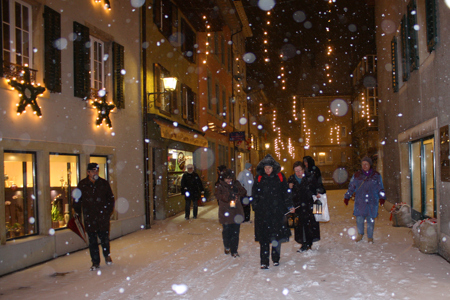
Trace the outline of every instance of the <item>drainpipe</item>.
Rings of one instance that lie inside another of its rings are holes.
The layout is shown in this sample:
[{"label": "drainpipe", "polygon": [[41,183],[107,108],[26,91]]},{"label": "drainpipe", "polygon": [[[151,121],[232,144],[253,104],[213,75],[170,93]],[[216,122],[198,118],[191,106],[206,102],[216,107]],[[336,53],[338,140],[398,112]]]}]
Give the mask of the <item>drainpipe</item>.
[{"label": "drainpipe", "polygon": [[[141,87],[142,85],[141,94],[143,98],[142,105],[142,112],[143,116],[142,120],[143,132],[143,142],[144,186],[145,219],[145,225],[146,229],[151,228],[152,210],[151,210],[153,199],[150,199],[149,190],[149,166],[148,168],[149,160],[149,146],[147,141],[148,137],[148,119],[147,86],[147,50],[141,46],[141,66],[142,78]],[[145,5],[140,8],[141,12],[141,45],[146,41],[146,7]]]},{"label": "drainpipe", "polygon": [[[231,39],[232,43],[231,48],[231,57],[232,61],[231,68],[232,77],[231,96],[233,100],[234,100],[232,114],[233,112],[232,119],[232,123],[233,121],[232,128],[234,133],[235,129],[235,104],[236,100],[234,94],[234,62],[235,60],[233,48],[234,44],[233,37],[237,34],[243,32],[242,26],[240,30],[236,32],[231,34]],[[233,141],[233,164],[234,164],[233,168],[235,172],[237,172],[236,167],[236,148],[235,141]]]}]

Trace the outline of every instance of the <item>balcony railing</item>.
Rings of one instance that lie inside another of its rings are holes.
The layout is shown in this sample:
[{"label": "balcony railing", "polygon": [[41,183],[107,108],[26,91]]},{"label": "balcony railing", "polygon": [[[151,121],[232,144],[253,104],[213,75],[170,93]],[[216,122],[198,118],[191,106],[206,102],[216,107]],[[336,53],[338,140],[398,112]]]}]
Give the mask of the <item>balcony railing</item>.
[{"label": "balcony railing", "polygon": [[[3,66],[3,77],[10,80],[17,80],[22,78],[23,76],[23,72],[26,67],[21,65],[10,63],[5,62]],[[36,76],[37,70],[31,69],[29,67],[30,75],[30,79],[31,83],[35,83],[36,81]]]}]

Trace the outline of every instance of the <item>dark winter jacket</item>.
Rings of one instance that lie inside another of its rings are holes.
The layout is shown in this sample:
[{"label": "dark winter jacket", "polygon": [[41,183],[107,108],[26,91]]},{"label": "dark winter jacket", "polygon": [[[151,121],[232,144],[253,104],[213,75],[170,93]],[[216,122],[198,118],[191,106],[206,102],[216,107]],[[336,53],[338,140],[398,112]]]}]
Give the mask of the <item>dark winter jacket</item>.
[{"label": "dark winter jacket", "polygon": [[316,190],[316,187],[312,185],[311,177],[303,177],[300,183],[297,181],[295,173],[288,178],[288,183],[293,183],[292,196],[293,203],[296,208],[296,213],[300,219],[295,228],[295,241],[299,243],[303,244],[304,234],[305,232],[307,242],[314,242],[320,240],[320,229],[319,222],[316,221],[313,212],[313,203],[314,203],[312,190]]},{"label": "dark winter jacket", "polygon": [[85,228],[86,232],[105,231],[109,231],[110,227],[110,218],[114,210],[115,199],[108,181],[102,178],[98,178],[94,183],[87,177],[80,181],[77,188],[81,191],[81,198],[73,200],[73,207],[76,213],[80,214],[83,213]]},{"label": "dark winter jacket", "polygon": [[[284,174],[280,173],[281,169],[280,164],[269,154],[260,161],[256,168],[256,176],[254,180],[253,188],[252,192],[253,198],[252,206],[255,213],[255,240],[261,242],[270,242],[274,240],[281,242],[288,241],[291,234],[290,228],[288,228],[285,215],[293,205],[287,181]],[[268,165],[272,166],[274,171],[269,175],[265,174],[264,167]]]},{"label": "dark winter jacket", "polygon": [[185,198],[189,198],[195,200],[200,200],[201,192],[205,191],[201,180],[198,174],[194,172],[191,173],[185,172],[182,177],[181,182],[181,189],[185,196]]},{"label": "dark winter jacket", "polygon": [[353,194],[355,194],[354,215],[375,218],[378,216],[378,211],[379,199],[386,199],[385,193],[382,181],[381,175],[372,169],[367,172],[361,170],[355,173],[351,179],[349,185],[348,190],[345,195],[345,199],[350,199]]},{"label": "dark winter jacket", "polygon": [[[246,190],[242,186],[239,181],[233,180],[231,185],[226,183],[225,181],[221,180],[216,187],[215,196],[219,204],[219,210],[218,214],[219,218],[219,222],[222,224],[241,224],[244,220],[244,214],[243,207],[241,203],[240,198],[246,195]],[[235,207],[230,207],[230,202],[232,199],[235,203]]]},{"label": "dark winter jacket", "polygon": [[327,193],[323,185],[321,173],[320,169],[316,166],[315,167],[315,162],[313,158],[310,156],[306,156],[302,159],[307,161],[308,163],[308,167],[306,171],[305,169],[305,174],[308,178],[311,183],[310,187],[311,191],[314,195]]}]

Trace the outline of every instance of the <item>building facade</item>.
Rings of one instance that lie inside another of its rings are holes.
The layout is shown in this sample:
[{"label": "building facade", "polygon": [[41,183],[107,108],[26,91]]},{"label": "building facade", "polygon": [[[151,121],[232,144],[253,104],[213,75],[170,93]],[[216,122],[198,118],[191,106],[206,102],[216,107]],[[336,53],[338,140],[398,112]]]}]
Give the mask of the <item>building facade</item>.
[{"label": "building facade", "polygon": [[444,17],[449,8],[447,1],[421,0],[407,1],[376,1],[376,22],[379,29],[377,36],[378,75],[379,97],[379,127],[380,135],[379,144],[383,165],[384,181],[387,199],[393,203],[403,202],[411,205],[413,219],[435,218],[438,226],[439,242],[439,254],[450,261],[450,229],[448,225],[450,221],[448,193],[450,193],[448,166],[449,149],[448,144],[448,131],[450,120],[448,109],[448,99],[449,89],[445,75],[449,70],[449,61],[448,50],[449,36],[443,33],[450,24],[450,20]]},{"label": "building facade", "polygon": [[100,176],[110,181],[116,200],[110,235],[114,238],[140,229],[145,224],[143,184],[144,180],[140,70],[139,8],[132,7],[129,1],[114,2],[117,6],[108,6],[106,1],[99,2],[89,1],[1,0],[2,31],[2,46],[2,62],[0,86],[0,106],[3,112],[0,121],[0,194],[0,274],[4,274],[86,247],[85,243],[66,227],[71,211],[72,193],[80,180],[86,176],[86,167],[89,162],[97,162],[100,166]]}]

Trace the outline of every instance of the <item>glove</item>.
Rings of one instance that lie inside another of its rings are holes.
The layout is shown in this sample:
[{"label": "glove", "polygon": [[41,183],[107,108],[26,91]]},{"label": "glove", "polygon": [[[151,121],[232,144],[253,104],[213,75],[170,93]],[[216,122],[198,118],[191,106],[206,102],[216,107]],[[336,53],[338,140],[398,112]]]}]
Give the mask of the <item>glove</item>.
[{"label": "glove", "polygon": [[384,205],[385,201],[385,199],[379,199],[379,201],[380,205]]},{"label": "glove", "polygon": [[347,207],[348,204],[350,199],[344,199],[344,202]]}]

